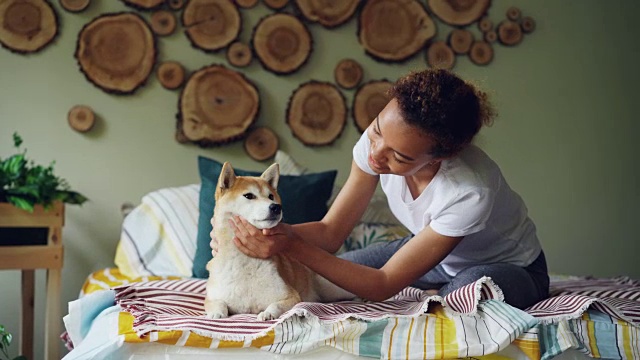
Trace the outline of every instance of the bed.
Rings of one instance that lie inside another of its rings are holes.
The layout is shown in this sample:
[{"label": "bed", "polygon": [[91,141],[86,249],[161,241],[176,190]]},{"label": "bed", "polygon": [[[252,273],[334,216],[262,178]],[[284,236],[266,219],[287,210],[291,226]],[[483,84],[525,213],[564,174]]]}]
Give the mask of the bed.
[{"label": "bed", "polygon": [[[239,314],[226,319],[212,320],[205,318],[203,305],[205,281],[199,268],[210,256],[208,248],[209,219],[212,205],[208,204],[221,163],[201,157],[198,162],[202,183],[156,190],[146,195],[138,206],[125,218],[115,258],[116,266],[96,271],[88,276],[77,300],[69,302],[69,311],[64,320],[66,330],[62,337],[70,351],[63,359],[243,359],[266,358],[343,359],[370,358],[393,359],[478,358],[498,359],[603,358],[640,359],[640,281],[624,277],[604,279],[570,276],[552,276],[550,298],[522,311],[505,304],[500,289],[487,277],[443,297],[409,287],[385,302],[301,303],[274,321],[257,321],[256,316]],[[282,193],[285,212],[309,192],[317,198],[305,200],[305,204],[316,203],[314,214],[304,214],[305,208],[294,209],[296,218],[284,219],[291,222],[302,222],[322,215],[335,193],[335,172],[312,174],[297,164],[285,153],[279,151],[276,157],[289,189],[305,189],[304,193],[293,191],[288,205],[286,196]],[[407,233],[386,210],[384,200],[377,196],[340,251],[361,248],[376,242],[397,238]]]}]

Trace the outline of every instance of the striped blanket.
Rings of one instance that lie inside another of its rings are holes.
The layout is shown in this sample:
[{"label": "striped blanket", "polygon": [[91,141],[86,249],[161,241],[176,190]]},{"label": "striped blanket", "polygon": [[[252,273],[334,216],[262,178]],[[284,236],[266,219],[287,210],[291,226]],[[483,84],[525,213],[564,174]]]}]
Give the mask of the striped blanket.
[{"label": "striped blanket", "polygon": [[375,321],[390,318],[412,318],[428,312],[431,303],[440,303],[448,315],[469,317],[473,321],[477,321],[478,304],[480,300],[497,300],[496,303],[504,305],[503,311],[514,317],[508,321],[508,328],[519,333],[531,327],[534,323],[531,317],[522,312],[502,303],[502,293],[490,279],[485,277],[451,293],[443,298],[436,295],[428,295],[423,291],[413,288],[408,288],[385,302],[368,302],[352,301],[332,303],[300,303],[276,320],[258,321],[256,315],[238,314],[225,319],[206,319],[203,306],[206,292],[206,280],[199,279],[171,280],[163,280],[125,285],[115,288],[117,303],[134,317],[134,328],[140,337],[154,331],[188,330],[203,336],[226,340],[243,341],[252,340],[265,335],[278,324],[293,316],[305,317],[312,323],[331,324],[349,319]]},{"label": "striped blanket", "polygon": [[[117,320],[117,332],[122,339],[120,344],[160,343],[195,348],[232,348],[255,347],[275,354],[299,354],[324,346],[329,346],[352,354],[386,359],[467,357],[549,359],[569,349],[575,349],[591,357],[640,359],[640,307],[638,282],[627,278],[599,279],[568,277],[552,280],[552,298],[538,304],[523,312],[503,303],[499,289],[487,278],[444,298],[428,295],[417,289],[408,288],[394,298],[382,303],[363,303],[349,302],[329,304],[301,303],[276,321],[257,322],[254,315],[236,315],[228,319],[210,320],[203,317],[204,281],[189,279],[169,280],[160,278],[143,282],[132,282],[112,268],[92,274],[83,289],[86,294],[110,287]],[[78,301],[92,306],[98,302],[89,296]]]}]

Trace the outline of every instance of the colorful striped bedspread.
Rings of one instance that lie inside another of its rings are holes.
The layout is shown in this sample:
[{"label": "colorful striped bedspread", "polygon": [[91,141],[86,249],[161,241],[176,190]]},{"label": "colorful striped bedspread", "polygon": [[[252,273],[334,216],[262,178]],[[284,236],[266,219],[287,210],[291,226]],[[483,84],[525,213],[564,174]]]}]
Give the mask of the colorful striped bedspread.
[{"label": "colorful striped bedspread", "polygon": [[[511,344],[509,356],[527,359],[549,359],[569,349],[575,349],[593,358],[640,359],[640,282],[628,278],[596,279],[571,277],[552,281],[552,297],[522,312],[504,303],[499,289],[488,277],[444,297],[432,296],[411,287],[385,302],[344,302],[328,304],[301,303],[275,321],[257,321],[255,315],[235,315],[227,319],[211,320],[204,317],[205,280],[153,277],[142,279],[129,279],[119,273],[117,269],[106,269],[90,275],[81,293],[85,295],[112,288],[113,303],[121,309],[118,321],[119,335],[128,343],[157,342],[179,346],[191,346],[204,348],[253,347],[278,354],[298,354],[324,346],[330,346],[355,355],[387,359],[429,359],[474,357],[501,358],[503,351]],[[76,301],[90,300],[91,295]]]}]

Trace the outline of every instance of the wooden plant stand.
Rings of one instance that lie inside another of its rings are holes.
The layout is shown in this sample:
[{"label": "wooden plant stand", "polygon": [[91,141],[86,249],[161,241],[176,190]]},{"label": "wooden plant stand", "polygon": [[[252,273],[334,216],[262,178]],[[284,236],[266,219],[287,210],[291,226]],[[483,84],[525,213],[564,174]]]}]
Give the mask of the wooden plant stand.
[{"label": "wooden plant stand", "polygon": [[8,203],[0,203],[0,228],[43,228],[46,233],[46,239],[36,245],[24,236],[0,236],[0,270],[15,269],[21,270],[22,276],[22,313],[20,323],[21,334],[20,343],[20,352],[29,359],[33,359],[34,331],[34,313],[35,269],[47,269],[45,331],[44,351],[46,360],[60,359],[59,350],[60,341],[61,305],[61,272],[63,265],[63,247],[61,235],[61,230],[64,224],[64,203],[56,202],[51,209],[45,211],[42,206],[37,206],[32,213],[19,209]]}]

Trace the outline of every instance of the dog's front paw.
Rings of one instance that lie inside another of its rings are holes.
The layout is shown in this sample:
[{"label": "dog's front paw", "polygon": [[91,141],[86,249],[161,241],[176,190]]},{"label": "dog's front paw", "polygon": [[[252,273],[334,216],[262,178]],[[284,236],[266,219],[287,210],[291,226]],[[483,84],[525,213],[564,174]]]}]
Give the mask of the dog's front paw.
[{"label": "dog's front paw", "polygon": [[206,299],[204,306],[206,313],[206,317],[209,319],[219,319],[228,317],[228,308],[225,302],[220,300],[212,300]]},{"label": "dog's front paw", "polygon": [[219,319],[228,317],[228,312],[224,311],[226,312],[215,312],[209,313],[209,311],[206,315],[206,318],[211,319]]},{"label": "dog's front paw", "polygon": [[265,321],[272,320],[276,319],[279,315],[273,313],[269,311],[269,309],[266,310],[258,314],[257,319],[259,321]]}]

